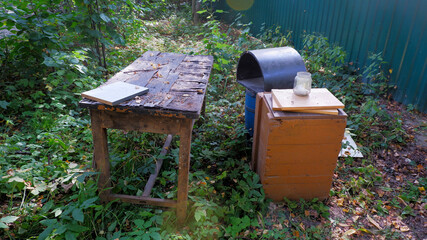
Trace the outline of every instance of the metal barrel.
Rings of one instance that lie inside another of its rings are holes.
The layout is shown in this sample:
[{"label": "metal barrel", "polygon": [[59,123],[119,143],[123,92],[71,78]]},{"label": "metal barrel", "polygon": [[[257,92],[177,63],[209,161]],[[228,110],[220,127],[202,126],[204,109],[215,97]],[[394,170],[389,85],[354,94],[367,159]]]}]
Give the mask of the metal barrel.
[{"label": "metal barrel", "polygon": [[265,91],[271,91],[271,89],[286,89],[293,88],[294,79],[298,71],[307,71],[303,60],[300,54],[294,49],[290,47],[280,47],[278,48],[272,48],[246,51],[240,57],[237,68],[237,78],[238,82],[254,93]]},{"label": "metal barrel", "polygon": [[253,132],[255,111],[255,101],[257,92],[271,91],[271,89],[288,89],[293,88],[294,80],[295,77],[299,71],[306,71],[305,65],[303,60],[299,53],[294,49],[290,47],[281,47],[279,48],[274,48],[254,50],[247,51],[242,54],[239,60],[237,68],[237,81],[245,87],[246,87],[245,106],[245,125],[251,137],[253,136]]}]

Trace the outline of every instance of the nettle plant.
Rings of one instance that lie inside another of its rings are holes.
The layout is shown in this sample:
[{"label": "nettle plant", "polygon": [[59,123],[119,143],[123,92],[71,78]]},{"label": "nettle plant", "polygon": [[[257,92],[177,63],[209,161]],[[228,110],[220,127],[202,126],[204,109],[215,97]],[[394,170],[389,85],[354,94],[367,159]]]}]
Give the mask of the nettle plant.
[{"label": "nettle plant", "polygon": [[0,119],[4,119],[9,125],[15,124],[16,116],[15,109],[34,111],[34,103],[45,103],[50,104],[56,96],[67,95],[69,99],[75,97],[66,90],[71,89],[79,91],[86,87],[88,74],[93,75],[101,73],[107,68],[106,53],[108,48],[114,45],[124,45],[125,41],[121,33],[123,23],[130,21],[120,16],[120,14],[130,12],[138,7],[131,1],[89,1],[85,0],[71,1],[48,0],[28,1],[11,0],[0,2],[0,28],[7,33],[0,40],[0,64],[2,68],[0,75],[0,87],[5,91],[0,97]]}]

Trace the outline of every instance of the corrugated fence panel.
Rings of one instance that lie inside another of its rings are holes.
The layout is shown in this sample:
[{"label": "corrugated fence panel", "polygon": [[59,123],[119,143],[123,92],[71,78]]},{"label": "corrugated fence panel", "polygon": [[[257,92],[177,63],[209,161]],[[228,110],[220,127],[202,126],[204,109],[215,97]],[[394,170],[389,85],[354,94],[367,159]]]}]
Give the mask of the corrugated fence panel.
[{"label": "corrugated fence panel", "polygon": [[[284,33],[291,31],[293,44],[298,50],[303,47],[302,38],[305,33],[319,33],[327,37],[331,42],[343,47],[347,53],[347,61],[353,62],[356,66],[361,68],[370,63],[369,56],[373,53],[381,53],[386,63],[386,70],[391,72],[391,84],[398,86],[393,96],[396,100],[405,104],[412,104],[421,111],[427,112],[427,15],[425,11],[427,7],[427,0],[255,0],[252,8],[243,12],[242,22],[247,23],[252,22],[251,30],[255,34],[259,33],[264,24],[266,29],[279,26]],[[216,7],[231,12],[223,16],[225,21],[232,22],[236,11],[231,10],[227,5],[225,0],[220,0]]]}]

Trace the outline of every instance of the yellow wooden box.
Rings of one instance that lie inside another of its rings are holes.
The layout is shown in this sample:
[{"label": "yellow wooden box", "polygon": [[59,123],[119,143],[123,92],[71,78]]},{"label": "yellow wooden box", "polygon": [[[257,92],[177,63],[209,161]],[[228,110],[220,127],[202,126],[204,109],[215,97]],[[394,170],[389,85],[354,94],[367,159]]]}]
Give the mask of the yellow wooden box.
[{"label": "yellow wooden box", "polygon": [[296,200],[301,198],[308,199],[316,198],[323,199],[327,198],[331,187],[332,179],[345,129],[347,116],[341,109],[337,115],[272,111],[272,96],[268,93],[258,93],[256,99],[256,107],[252,156],[252,167],[259,174],[266,196],[276,201],[282,201],[284,197]]}]

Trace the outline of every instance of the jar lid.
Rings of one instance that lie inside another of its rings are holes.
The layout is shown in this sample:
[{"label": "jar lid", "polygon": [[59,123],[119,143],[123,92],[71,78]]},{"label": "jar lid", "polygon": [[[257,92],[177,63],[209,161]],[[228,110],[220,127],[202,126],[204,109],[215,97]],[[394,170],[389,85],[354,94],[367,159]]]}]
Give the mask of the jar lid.
[{"label": "jar lid", "polygon": [[306,72],[300,71],[302,72],[297,72],[297,76],[304,77],[311,77],[311,73],[307,72]]}]

